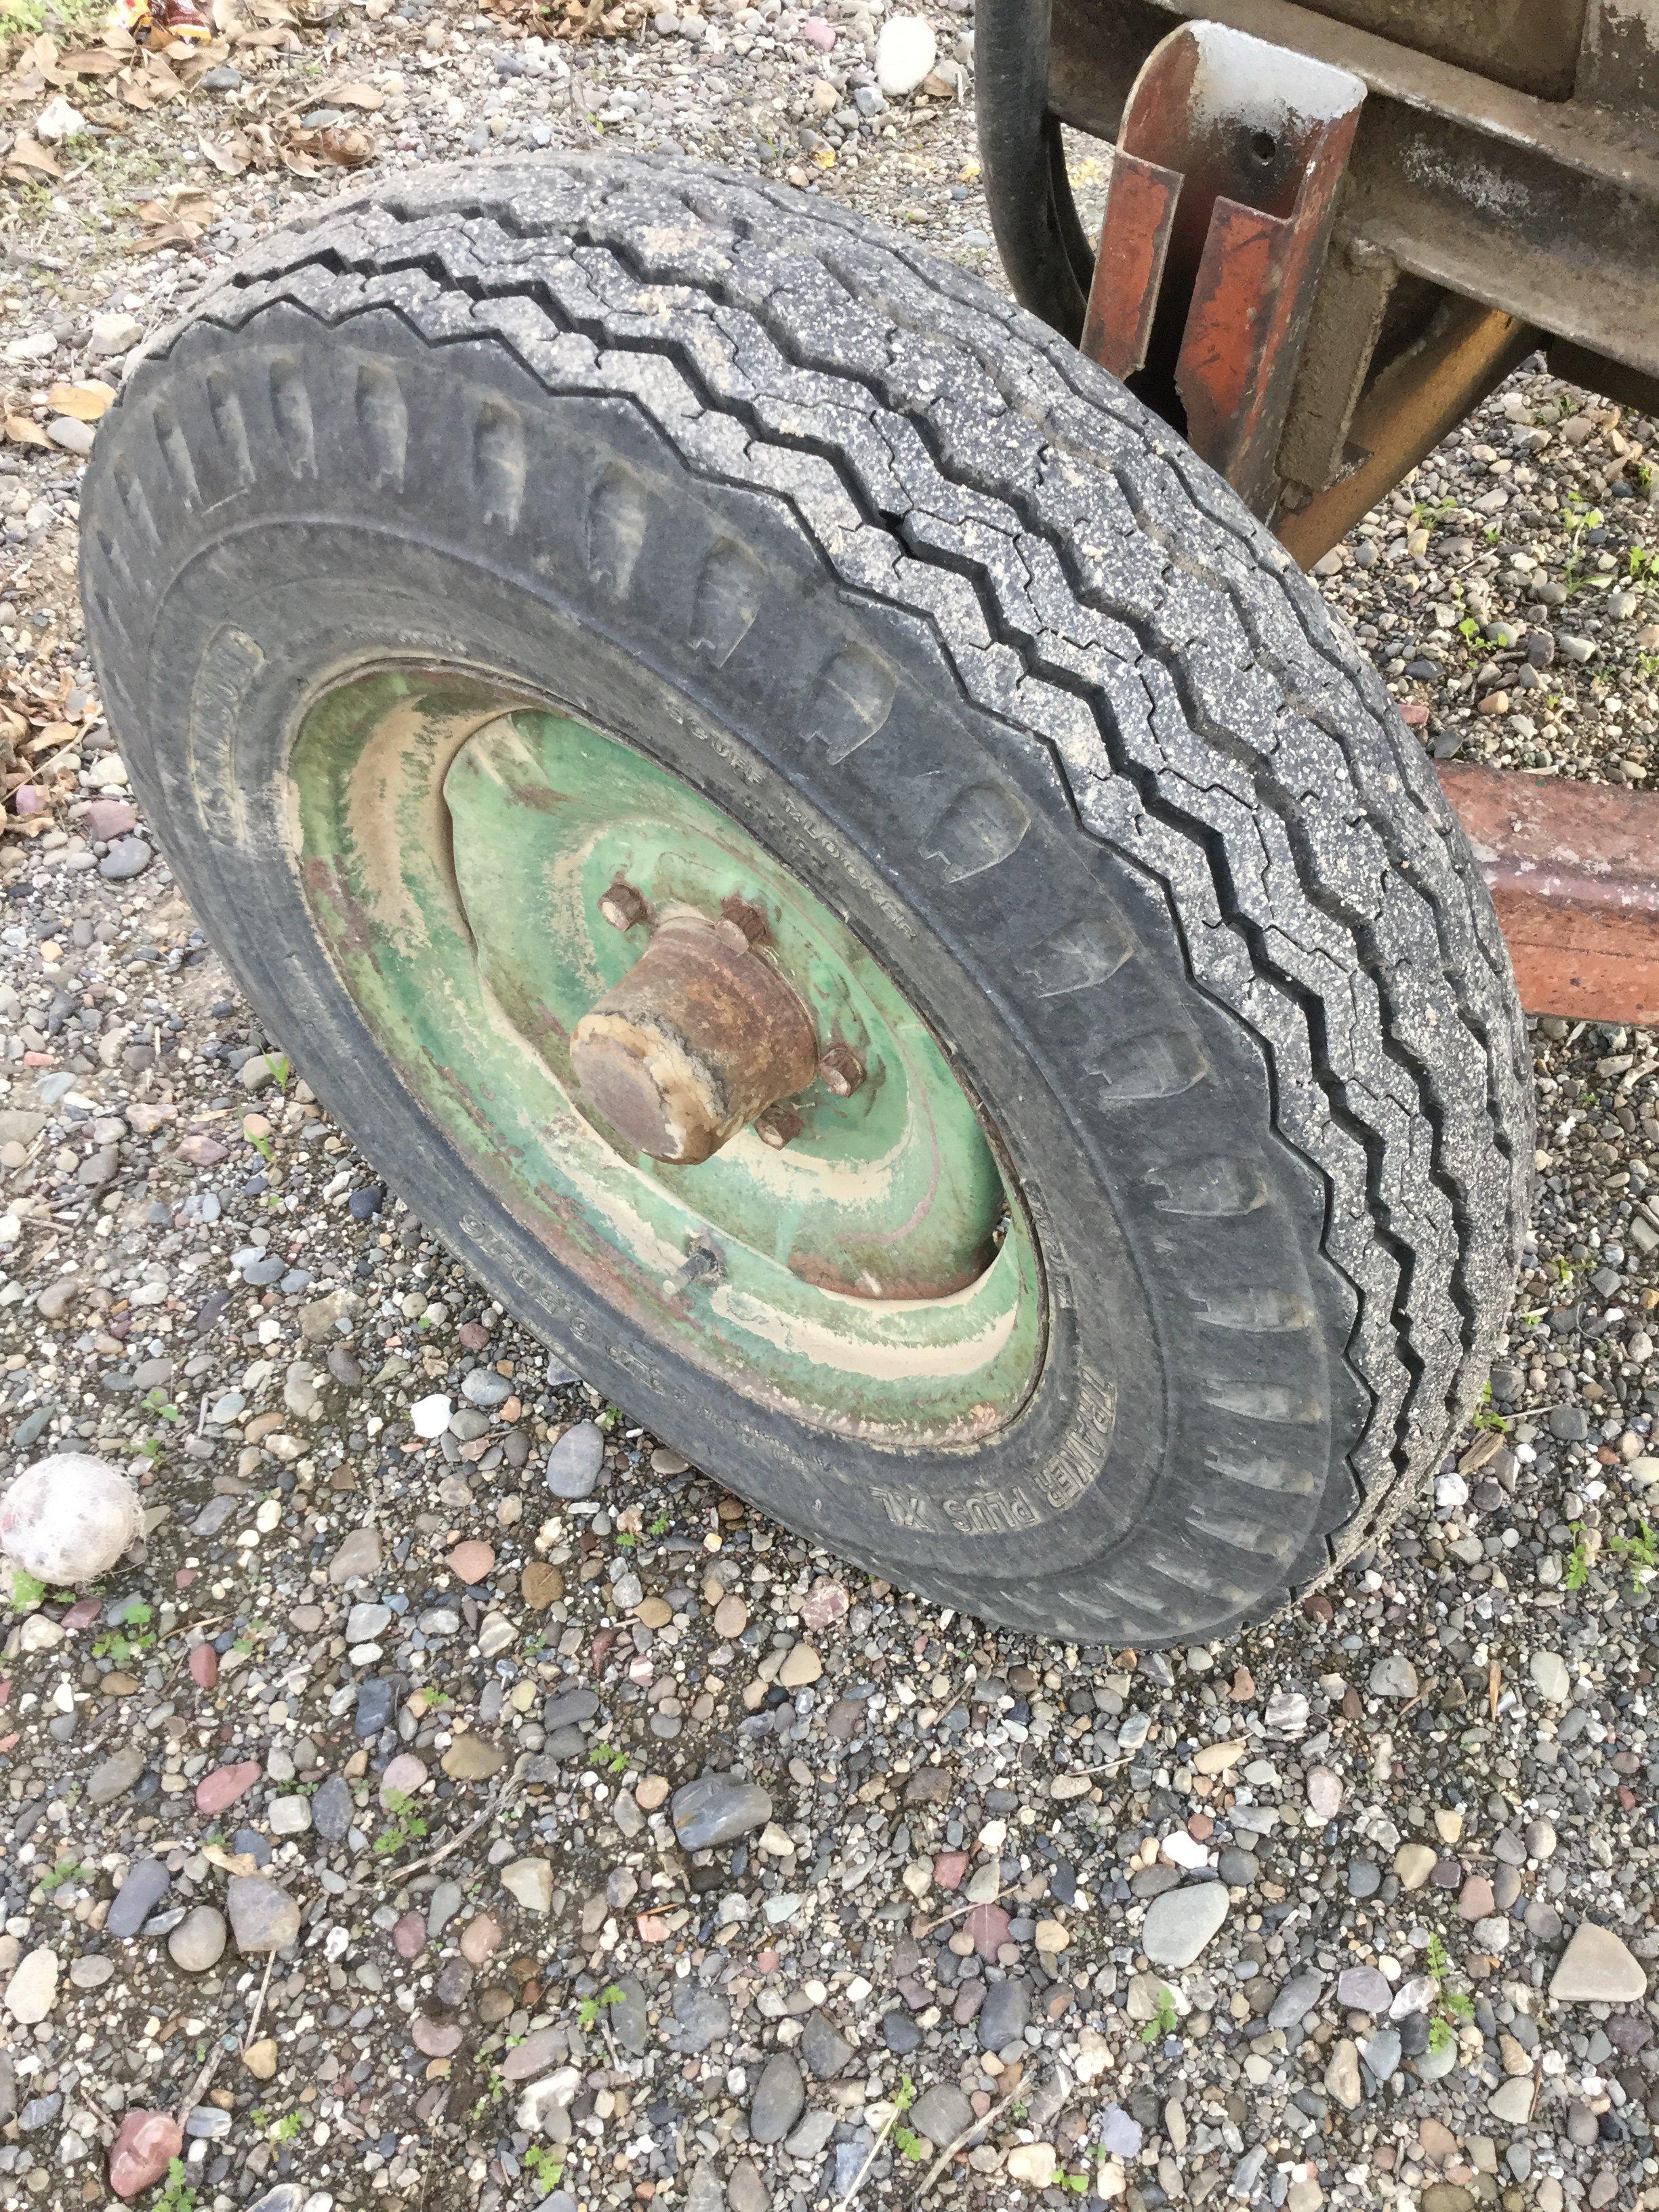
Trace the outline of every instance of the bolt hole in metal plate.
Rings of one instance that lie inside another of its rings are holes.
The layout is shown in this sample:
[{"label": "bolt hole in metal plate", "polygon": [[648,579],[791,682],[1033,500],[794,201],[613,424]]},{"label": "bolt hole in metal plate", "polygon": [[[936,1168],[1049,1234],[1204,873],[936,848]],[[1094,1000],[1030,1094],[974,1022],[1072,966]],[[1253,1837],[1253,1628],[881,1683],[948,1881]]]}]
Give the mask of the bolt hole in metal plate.
[{"label": "bolt hole in metal plate", "polygon": [[[1038,1253],[976,1108],[931,1030],[854,933],[721,810],[635,746],[461,672],[389,668],[359,675],[332,687],[303,715],[291,757],[297,841],[313,917],[376,1041],[444,1133],[517,1215],[629,1322],[751,1397],[814,1425],[876,1441],[944,1446],[975,1443],[1013,1418],[1042,1364],[1043,1320]],[[763,952],[805,1004],[830,1063],[787,1102],[789,1141],[745,1126],[697,1164],[674,1164],[629,1146],[596,1112],[571,1073],[571,1038],[583,1016],[630,975],[664,915],[717,925],[733,897],[765,918]],[[648,918],[632,921],[613,896],[619,882],[638,892]],[[837,1064],[862,1070],[857,1086],[838,1096]]]}]

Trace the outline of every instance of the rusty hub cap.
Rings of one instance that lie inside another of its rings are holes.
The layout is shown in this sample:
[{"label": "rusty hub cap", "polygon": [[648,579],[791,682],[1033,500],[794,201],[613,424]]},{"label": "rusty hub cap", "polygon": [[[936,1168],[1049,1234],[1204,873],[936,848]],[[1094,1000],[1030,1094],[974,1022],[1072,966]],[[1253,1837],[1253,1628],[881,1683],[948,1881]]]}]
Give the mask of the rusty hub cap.
[{"label": "rusty hub cap", "polygon": [[811,1018],[798,994],[739,930],[728,931],[693,910],[666,915],[635,966],[582,1017],[571,1038],[571,1071],[589,1107],[629,1145],[659,1160],[691,1165],[703,1161],[768,1108],[812,1082],[819,1054]]}]

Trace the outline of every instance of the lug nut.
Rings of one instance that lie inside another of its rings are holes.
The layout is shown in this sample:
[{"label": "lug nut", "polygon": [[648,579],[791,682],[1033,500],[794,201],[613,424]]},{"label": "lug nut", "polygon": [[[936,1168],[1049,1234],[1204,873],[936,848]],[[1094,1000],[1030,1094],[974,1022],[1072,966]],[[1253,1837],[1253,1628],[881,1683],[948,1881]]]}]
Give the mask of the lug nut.
[{"label": "lug nut", "polygon": [[767,1109],[755,1121],[754,1127],[762,1141],[773,1149],[783,1149],[799,1133],[805,1126],[803,1116],[793,1105],[784,1101]]},{"label": "lug nut", "polygon": [[769,934],[767,917],[757,905],[736,894],[731,894],[723,900],[721,931],[730,942],[754,948],[763,943]]},{"label": "lug nut", "polygon": [[848,1097],[858,1090],[866,1079],[866,1068],[862,1058],[848,1045],[837,1041],[827,1049],[821,1058],[818,1073],[827,1089],[838,1097]]},{"label": "lug nut", "polygon": [[649,913],[648,903],[638,890],[622,878],[617,878],[599,900],[599,912],[607,923],[618,930],[626,930],[647,920]]}]

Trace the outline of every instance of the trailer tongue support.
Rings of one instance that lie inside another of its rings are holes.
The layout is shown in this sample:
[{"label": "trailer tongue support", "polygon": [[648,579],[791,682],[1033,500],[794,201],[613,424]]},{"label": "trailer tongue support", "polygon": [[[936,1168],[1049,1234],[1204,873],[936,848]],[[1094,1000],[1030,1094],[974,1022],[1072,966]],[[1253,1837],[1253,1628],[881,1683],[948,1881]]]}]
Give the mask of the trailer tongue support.
[{"label": "trailer tongue support", "polygon": [[1335,202],[1366,91],[1356,76],[1213,21],[1189,21],[1171,31],[1150,53],[1131,90],[1119,128],[1082,348],[1182,428],[1189,442],[1267,520],[1280,489],[1273,467],[1328,242]]}]

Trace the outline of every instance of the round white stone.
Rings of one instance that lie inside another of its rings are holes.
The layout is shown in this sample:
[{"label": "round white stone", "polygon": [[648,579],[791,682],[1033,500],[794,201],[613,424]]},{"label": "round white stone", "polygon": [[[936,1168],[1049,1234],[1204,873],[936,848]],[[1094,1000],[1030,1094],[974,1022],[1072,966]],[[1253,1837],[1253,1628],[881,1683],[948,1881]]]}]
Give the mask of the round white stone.
[{"label": "round white stone", "polygon": [[81,1453],[52,1455],[23,1471],[0,1498],[0,1547],[15,1565],[42,1583],[70,1587],[94,1580],[111,1570],[138,1533],[142,1516],[137,1492],[123,1472],[109,1463]]}]

